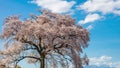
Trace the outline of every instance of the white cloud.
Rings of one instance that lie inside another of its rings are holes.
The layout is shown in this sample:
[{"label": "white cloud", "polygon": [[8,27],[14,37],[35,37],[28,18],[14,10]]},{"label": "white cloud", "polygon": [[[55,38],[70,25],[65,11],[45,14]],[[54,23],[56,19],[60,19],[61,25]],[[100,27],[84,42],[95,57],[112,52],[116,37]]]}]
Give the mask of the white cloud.
[{"label": "white cloud", "polygon": [[[105,17],[106,14],[113,14],[120,15],[120,0],[89,0],[85,1],[82,5],[81,3],[79,6],[76,7],[80,10],[83,10],[88,14],[84,20],[81,20],[77,23],[80,25],[90,23],[92,23],[104,17],[103,16]],[[89,26],[86,28],[90,27],[92,26]],[[99,14],[100,15],[97,14],[98,12]]]},{"label": "white cloud", "polygon": [[77,23],[80,25],[88,23],[91,23],[101,18],[98,14],[88,14],[84,20],[81,20]]},{"label": "white cloud", "polygon": [[71,11],[71,9],[75,3],[75,1],[72,1],[68,2],[65,0],[33,0],[32,3],[34,3],[43,8],[51,10],[53,12],[58,13],[62,13]]},{"label": "white cloud", "polygon": [[90,25],[85,29],[90,30],[94,27],[91,25]]},{"label": "white cloud", "polygon": [[90,58],[90,65],[98,65],[96,66],[106,65],[110,67],[120,68],[120,61],[116,62],[112,62],[112,57],[108,56],[102,56],[100,57],[96,57]]},{"label": "white cloud", "polygon": [[90,12],[100,12],[104,14],[112,13],[115,14],[120,15],[120,0],[89,0],[87,1],[83,4],[77,7],[80,9],[85,11],[89,13]]}]

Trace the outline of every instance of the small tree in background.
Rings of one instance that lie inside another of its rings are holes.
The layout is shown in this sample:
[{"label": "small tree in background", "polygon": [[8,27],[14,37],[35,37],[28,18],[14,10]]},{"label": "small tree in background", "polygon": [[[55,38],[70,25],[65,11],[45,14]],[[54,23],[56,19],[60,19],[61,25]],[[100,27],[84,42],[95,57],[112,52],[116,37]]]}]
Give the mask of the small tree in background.
[{"label": "small tree in background", "polygon": [[73,68],[82,68],[82,62],[85,61],[85,63],[88,63],[88,59],[85,59],[85,57],[83,61],[80,54],[82,53],[82,49],[88,47],[87,41],[88,43],[89,39],[89,34],[87,30],[82,28],[81,26],[76,26],[75,24],[75,20],[69,16],[67,15],[60,14],[54,13],[49,12],[44,10],[39,16],[33,15],[31,15],[31,18],[24,21],[20,20],[18,16],[11,16],[5,19],[4,26],[3,24],[2,35],[1,33],[2,40],[4,40],[6,41],[4,45],[4,50],[1,50],[0,52],[0,56],[2,63],[8,66],[11,65],[13,65],[17,66],[17,63],[22,60],[26,58],[28,59],[28,63],[34,63],[39,62],[40,64],[40,68],[48,68],[52,66],[52,68],[58,68],[56,67],[65,68],[69,68],[69,64],[71,64],[75,67]]}]

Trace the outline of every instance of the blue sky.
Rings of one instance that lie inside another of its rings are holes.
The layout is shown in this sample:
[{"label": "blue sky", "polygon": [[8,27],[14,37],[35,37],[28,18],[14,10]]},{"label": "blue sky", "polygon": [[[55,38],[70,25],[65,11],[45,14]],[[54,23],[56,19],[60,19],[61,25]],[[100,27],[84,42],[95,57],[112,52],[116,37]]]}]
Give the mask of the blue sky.
[{"label": "blue sky", "polygon": [[[97,65],[102,65],[102,64],[114,66],[120,68],[120,66],[116,66],[119,65],[120,65],[120,54],[119,56],[120,50],[120,0],[71,0],[73,1],[67,0],[64,1],[60,0],[38,0],[34,1],[30,0],[0,0],[0,33],[1,31],[4,18],[8,16],[17,14],[23,16],[20,18],[24,19],[28,17],[30,13],[39,14],[39,13],[37,10],[40,8],[45,8],[57,13],[64,13],[69,14],[74,18],[76,19],[76,23],[77,25],[81,25],[85,28],[89,30],[90,34],[90,39],[89,46],[88,48],[84,50],[87,54],[90,59],[91,60],[95,60],[90,62],[91,66],[92,64]],[[33,68],[37,68],[37,66],[33,65],[29,65],[26,63],[21,62],[20,65],[24,68],[28,68],[26,67]],[[2,46],[2,41],[0,42],[1,46],[0,47]],[[99,64],[94,63],[97,61],[98,63]],[[100,62],[97,59],[101,60]],[[103,60],[104,58],[104,61],[102,61]],[[114,64],[109,64],[112,63]]]}]

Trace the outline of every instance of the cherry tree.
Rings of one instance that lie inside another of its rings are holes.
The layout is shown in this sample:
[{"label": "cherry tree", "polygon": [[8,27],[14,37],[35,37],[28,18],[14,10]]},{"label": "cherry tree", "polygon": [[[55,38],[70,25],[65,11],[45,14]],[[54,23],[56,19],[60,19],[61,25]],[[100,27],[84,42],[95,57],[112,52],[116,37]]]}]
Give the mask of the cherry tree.
[{"label": "cherry tree", "polygon": [[57,68],[69,68],[70,64],[74,67],[72,68],[82,68],[83,63],[87,63],[88,65],[88,58],[81,58],[81,53],[83,53],[83,51],[82,50],[87,47],[88,47],[89,36],[89,32],[85,29],[80,26],[77,26],[75,23],[75,19],[68,15],[62,14],[53,13],[48,11],[43,10],[40,15],[31,15],[30,19],[22,20],[18,17],[20,16],[11,16],[5,19],[3,26],[1,35],[1,39],[5,41],[4,45],[4,49],[0,50],[0,58],[2,63],[0,63],[2,65],[10,66],[12,65],[16,67],[18,63],[22,60],[27,59],[28,63],[37,63],[37,61],[40,65],[40,68],[50,68],[48,67]]}]

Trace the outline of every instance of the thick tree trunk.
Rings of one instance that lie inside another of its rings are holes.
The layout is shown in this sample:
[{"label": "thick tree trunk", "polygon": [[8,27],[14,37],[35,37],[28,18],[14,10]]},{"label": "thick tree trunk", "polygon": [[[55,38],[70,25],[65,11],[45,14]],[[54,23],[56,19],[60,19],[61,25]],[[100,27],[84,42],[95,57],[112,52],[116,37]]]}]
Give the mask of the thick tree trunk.
[{"label": "thick tree trunk", "polygon": [[45,56],[41,57],[40,66],[40,68],[45,68],[45,57],[43,57]]}]

